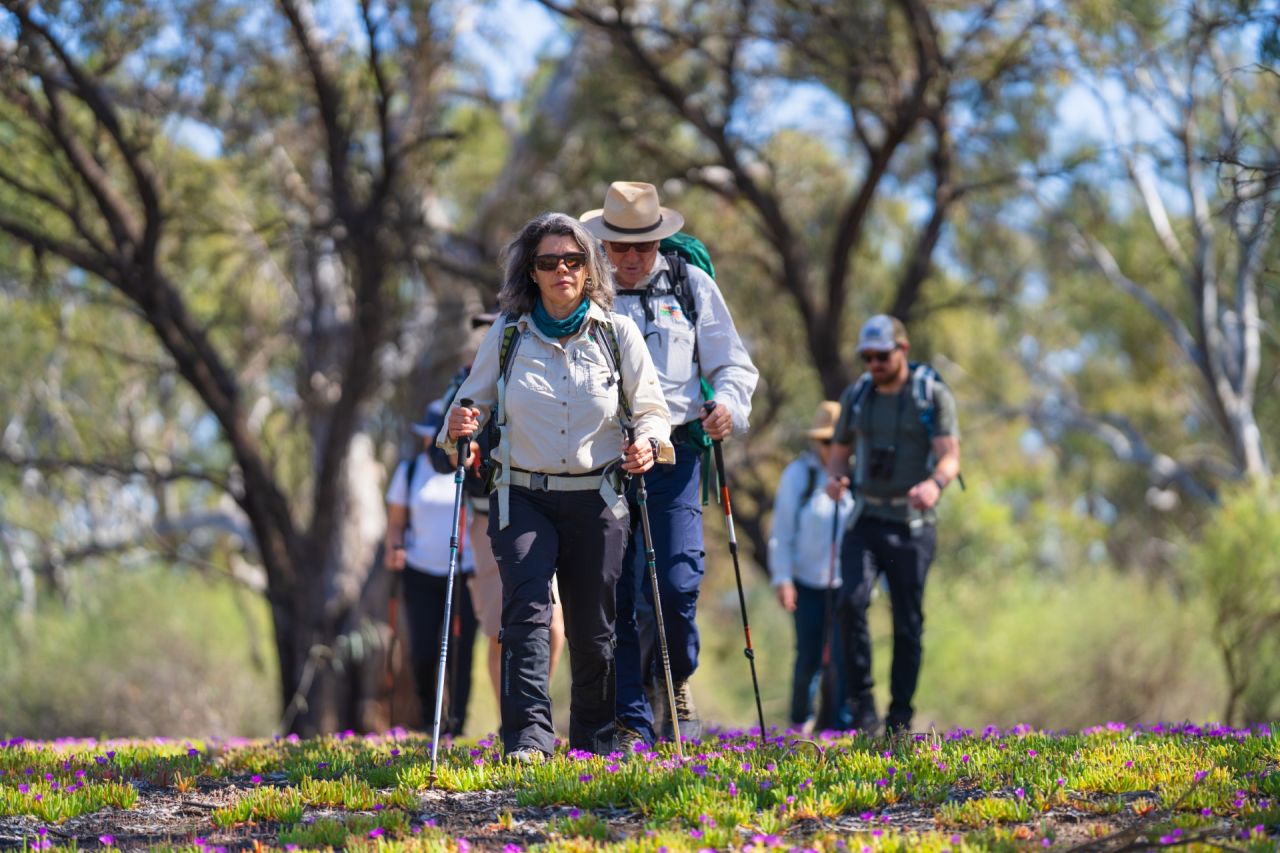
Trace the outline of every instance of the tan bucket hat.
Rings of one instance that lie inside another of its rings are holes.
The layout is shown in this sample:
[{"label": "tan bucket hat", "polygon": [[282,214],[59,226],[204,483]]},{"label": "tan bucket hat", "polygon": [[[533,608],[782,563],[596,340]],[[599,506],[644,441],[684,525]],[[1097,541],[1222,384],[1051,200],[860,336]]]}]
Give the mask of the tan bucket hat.
[{"label": "tan bucket hat", "polygon": [[833,438],[835,426],[839,418],[841,410],[840,404],[835,401],[823,401],[818,407],[813,418],[812,427],[806,433],[807,437],[814,440],[826,440]]},{"label": "tan bucket hat", "polygon": [[665,238],[681,230],[685,219],[680,213],[660,205],[655,185],[642,182],[617,181],[612,183],[607,191],[603,208],[586,211],[578,217],[588,231],[600,239],[618,242],[645,242]]}]

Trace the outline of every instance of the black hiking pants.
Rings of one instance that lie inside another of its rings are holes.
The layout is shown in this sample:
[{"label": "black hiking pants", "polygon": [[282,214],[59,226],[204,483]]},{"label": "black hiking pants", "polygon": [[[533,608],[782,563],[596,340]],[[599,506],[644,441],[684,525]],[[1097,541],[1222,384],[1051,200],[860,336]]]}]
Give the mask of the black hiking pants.
[{"label": "black hiking pants", "polygon": [[893,621],[893,652],[890,683],[892,698],[887,719],[888,726],[910,727],[914,710],[912,705],[922,658],[923,600],[926,577],[936,549],[936,529],[927,523],[914,530],[906,523],[863,516],[845,536],[841,548],[842,579],[839,622],[844,640],[846,683],[854,726],[864,727],[874,713],[871,640],[868,627],[867,612],[877,580],[882,573],[888,585]]},{"label": "black hiking pants", "polygon": [[530,747],[550,755],[555,742],[548,685],[553,574],[558,576],[571,669],[570,748],[595,752],[612,751],[615,695],[615,588],[628,538],[629,519],[615,517],[597,491],[540,491],[511,486],[508,528],[500,530],[496,493],[491,495],[489,533],[502,580],[501,734],[506,752]]}]

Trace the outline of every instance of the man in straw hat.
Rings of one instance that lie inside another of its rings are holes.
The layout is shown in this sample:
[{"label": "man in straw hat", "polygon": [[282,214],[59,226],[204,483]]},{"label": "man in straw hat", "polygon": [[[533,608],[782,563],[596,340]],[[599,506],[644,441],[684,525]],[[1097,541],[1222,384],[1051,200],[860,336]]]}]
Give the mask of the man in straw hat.
[{"label": "man in straw hat", "polygon": [[[613,265],[618,290],[614,310],[633,318],[643,333],[657,370],[670,414],[677,459],[674,465],[655,466],[646,476],[660,590],[681,736],[699,738],[701,731],[688,682],[697,666],[700,641],[695,621],[697,600],[704,571],[700,487],[705,442],[746,432],[757,375],[714,278],[676,255],[660,252],[660,241],[679,232],[685,222],[682,214],[661,205],[656,188],[650,183],[617,181],[610,185],[602,208],[583,213],[579,220],[602,242]],[[653,709],[646,698],[636,617],[638,513],[632,513],[633,534],[617,590],[617,697],[619,741],[624,748],[655,740]],[[703,379],[714,392],[714,408],[706,412]],[[652,597],[649,583],[642,586],[646,601]]]},{"label": "man in straw hat", "polygon": [[[806,433],[811,447],[784,469],[776,491],[768,556],[771,581],[781,606],[794,616],[796,643],[790,716],[791,726],[811,729],[815,722],[822,728],[846,728],[850,723],[845,709],[840,639],[835,630],[835,599],[841,580],[836,550],[840,523],[848,519],[854,503],[847,491],[837,503],[825,492],[827,463],[831,454],[832,438],[841,407],[835,401],[823,401],[816,410],[811,428]],[[814,708],[820,677],[826,675],[828,682],[821,711],[815,720]]]},{"label": "man in straw hat", "polygon": [[875,315],[863,324],[856,347],[867,372],[841,394],[841,413],[828,466],[830,495],[837,498],[850,486],[849,459],[856,448],[856,464],[851,483],[861,512],[840,545],[843,580],[839,620],[845,643],[846,682],[855,727],[877,731],[880,725],[872,695],[871,646],[866,614],[877,578],[883,573],[888,585],[894,625],[893,655],[890,682],[891,702],[885,724],[892,731],[910,730],[922,652],[924,586],[936,548],[936,507],[946,487],[960,475],[959,430],[954,396],[930,365],[908,361],[910,344],[903,323],[890,315]]}]

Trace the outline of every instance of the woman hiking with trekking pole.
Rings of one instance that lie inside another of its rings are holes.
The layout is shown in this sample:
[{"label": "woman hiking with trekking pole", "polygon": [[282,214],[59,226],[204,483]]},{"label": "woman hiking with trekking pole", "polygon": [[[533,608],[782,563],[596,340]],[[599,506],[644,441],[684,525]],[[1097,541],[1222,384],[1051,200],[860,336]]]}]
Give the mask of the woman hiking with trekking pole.
[{"label": "woman hiking with trekking pole", "polygon": [[[473,406],[454,405],[447,415],[448,433],[441,446],[451,452],[459,438],[487,426],[496,432],[489,530],[503,585],[501,699],[502,739],[507,756],[521,763],[541,763],[554,749],[548,682],[552,576],[559,575],[571,669],[570,748],[605,754],[614,750],[615,640],[615,587],[631,527],[622,476],[647,472],[656,461],[672,461],[669,415],[654,367],[637,326],[629,319],[611,312],[615,287],[600,244],[573,217],[549,212],[529,221],[504,251],[505,281],[498,300],[504,316],[491,328],[457,397],[474,400]],[[633,424],[637,440],[624,442],[623,428]]]}]

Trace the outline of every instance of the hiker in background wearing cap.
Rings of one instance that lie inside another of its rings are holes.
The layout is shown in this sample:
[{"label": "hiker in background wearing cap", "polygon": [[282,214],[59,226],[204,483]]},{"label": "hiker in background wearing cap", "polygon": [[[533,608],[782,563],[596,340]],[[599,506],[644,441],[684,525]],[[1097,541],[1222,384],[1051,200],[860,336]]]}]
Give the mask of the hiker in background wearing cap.
[{"label": "hiker in background wearing cap", "polygon": [[[702,472],[702,433],[714,441],[746,432],[758,373],[742,343],[715,280],[693,264],[685,264],[696,311],[696,329],[673,292],[673,264],[684,263],[659,251],[660,240],[678,233],[685,223],[682,214],[661,205],[654,185],[640,182],[613,182],[607,191],[603,208],[582,213],[580,221],[605,247],[618,287],[617,311],[631,318],[641,330],[657,370],[673,426],[672,440],[676,447],[675,465],[658,467],[646,477],[648,501],[675,699],[682,737],[697,738],[702,733],[688,681],[697,667],[700,644],[695,608],[704,571],[702,517],[699,490]],[[649,674],[642,671],[635,596],[642,546],[637,512],[632,514],[632,537],[618,587],[618,719],[620,744],[625,748],[655,741],[654,714],[643,688]],[[705,411],[702,384],[704,377],[714,391],[714,409]],[[644,599],[652,606],[651,585],[642,585]]]},{"label": "hiker in background wearing cap", "polygon": [[[768,555],[769,571],[779,604],[794,617],[796,645],[790,711],[790,725],[810,731],[815,725],[815,701],[824,665],[831,680],[819,728],[846,728],[850,725],[843,687],[843,656],[835,623],[834,599],[842,581],[837,556],[833,551],[833,525],[847,518],[853,506],[853,496],[846,491],[837,503],[826,492],[827,466],[840,405],[832,400],[820,403],[807,434],[811,447],[784,469],[775,496]],[[831,658],[824,662],[824,647]]]},{"label": "hiker in background wearing cap", "polygon": [[867,373],[843,392],[828,467],[830,496],[839,498],[850,486],[849,459],[856,449],[856,463],[852,479],[857,517],[841,545],[842,589],[839,618],[844,641],[846,687],[855,728],[876,732],[880,726],[872,695],[871,646],[866,613],[878,575],[883,574],[888,584],[894,627],[893,652],[890,682],[891,701],[885,723],[890,731],[910,730],[914,711],[912,704],[922,659],[923,599],[926,577],[936,548],[936,507],[946,487],[960,474],[959,432],[954,396],[929,365],[908,362],[909,342],[903,323],[887,315],[875,315],[862,326],[857,347]]},{"label": "hiker in background wearing cap", "polygon": [[[455,487],[452,476],[437,473],[427,455],[443,422],[443,406],[437,401],[429,405],[422,420],[412,425],[411,430],[422,438],[423,448],[414,458],[402,461],[395,469],[386,496],[388,515],[383,564],[388,571],[403,572],[403,587],[409,619],[411,658],[423,729],[427,729],[434,704],[448,572]],[[457,735],[463,730],[470,693],[472,660],[477,621],[465,583],[455,585],[454,613],[461,619],[458,646],[450,649],[448,706],[442,731]],[[460,566],[464,575],[473,571],[472,550],[464,535]]]},{"label": "hiker in background wearing cap", "polygon": [[[467,520],[474,571],[468,577],[468,587],[479,631],[488,639],[487,667],[496,701],[500,702],[501,645],[499,639],[501,627],[502,587],[501,578],[487,530],[489,510],[487,472],[476,463],[469,470],[464,484],[468,513]],[[549,678],[553,677],[565,643],[563,615],[557,581],[552,577],[552,613],[550,643]],[[433,445],[429,455],[437,472],[452,475],[456,469],[456,457],[452,458],[441,447]],[[469,362],[457,372],[441,399],[444,410],[450,406],[471,370]],[[499,314],[485,312],[471,317],[472,334],[482,336],[498,318]],[[481,441],[473,441],[471,459],[479,463],[482,451]],[[466,351],[473,353],[478,346],[480,338],[476,338]]]},{"label": "hiker in background wearing cap", "polygon": [[[488,530],[503,582],[501,715],[504,750],[516,762],[541,763],[555,746],[548,685],[552,576],[559,575],[571,669],[570,748],[606,754],[614,749],[614,672],[615,587],[631,527],[622,474],[643,474],[659,459],[671,460],[670,423],[659,380],[638,328],[629,318],[611,312],[615,287],[604,255],[596,241],[575,218],[552,212],[529,221],[504,251],[505,281],[498,298],[505,317],[483,339],[471,371],[449,413],[445,450],[492,419],[499,433],[493,454],[497,467]],[[624,441],[624,427],[634,427],[636,441]]]}]

